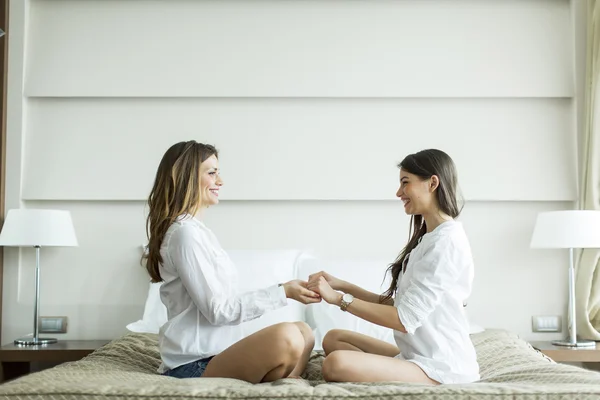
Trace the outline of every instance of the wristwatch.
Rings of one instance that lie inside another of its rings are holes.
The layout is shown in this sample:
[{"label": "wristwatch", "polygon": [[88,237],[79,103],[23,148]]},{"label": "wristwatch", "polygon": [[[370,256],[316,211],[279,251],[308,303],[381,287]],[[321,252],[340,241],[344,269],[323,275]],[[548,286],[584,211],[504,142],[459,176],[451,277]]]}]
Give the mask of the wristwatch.
[{"label": "wristwatch", "polygon": [[344,293],[342,297],[340,307],[341,310],[345,312],[346,311],[348,306],[353,302],[354,298],[354,296],[348,293]]}]

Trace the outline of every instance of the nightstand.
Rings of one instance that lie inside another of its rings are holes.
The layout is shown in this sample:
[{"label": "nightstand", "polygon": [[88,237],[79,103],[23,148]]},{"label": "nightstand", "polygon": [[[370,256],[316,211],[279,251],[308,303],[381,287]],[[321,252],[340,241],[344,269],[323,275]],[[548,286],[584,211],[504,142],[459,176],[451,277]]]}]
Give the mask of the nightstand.
[{"label": "nightstand", "polygon": [[531,346],[538,350],[550,358],[557,362],[600,362],[600,343],[596,343],[596,347],[578,347],[556,346],[550,342],[540,341],[533,341],[535,342],[530,342]]},{"label": "nightstand", "polygon": [[79,360],[109,342],[109,340],[60,340],[56,343],[43,346],[17,346],[13,344],[8,344],[0,347],[0,361],[2,368],[2,382],[22,376],[27,374],[33,370],[32,365],[39,366],[36,370],[66,362]]}]

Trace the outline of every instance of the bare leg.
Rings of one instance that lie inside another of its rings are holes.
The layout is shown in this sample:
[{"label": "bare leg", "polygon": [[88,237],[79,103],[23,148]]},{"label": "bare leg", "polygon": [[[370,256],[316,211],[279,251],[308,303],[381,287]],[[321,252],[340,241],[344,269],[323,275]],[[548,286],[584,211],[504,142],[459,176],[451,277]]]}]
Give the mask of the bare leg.
[{"label": "bare leg", "polygon": [[326,356],[337,350],[347,350],[356,351],[385,356],[394,357],[400,353],[400,351],[397,346],[371,337],[363,334],[347,330],[334,329],[327,332],[323,340],[323,346]]},{"label": "bare leg", "polygon": [[440,383],[431,379],[416,365],[407,361],[387,356],[357,352],[358,351],[338,350],[327,356],[323,364],[323,375],[325,380],[331,382],[374,382],[395,381],[409,383],[419,383],[431,385],[437,385]]},{"label": "bare leg", "polygon": [[303,336],[305,345],[302,354],[298,363],[294,369],[290,374],[289,377],[293,378],[298,377],[303,373],[309,360],[311,354],[314,347],[315,342],[314,335],[311,328],[306,323],[302,322],[297,322],[293,323],[299,328]]},{"label": "bare leg", "polygon": [[203,377],[220,377],[233,378],[247,381],[251,383],[268,382],[287,377],[298,365],[302,357],[305,346],[305,340],[298,326],[294,323],[280,323],[261,330],[237,342],[213,358],[208,364]]}]

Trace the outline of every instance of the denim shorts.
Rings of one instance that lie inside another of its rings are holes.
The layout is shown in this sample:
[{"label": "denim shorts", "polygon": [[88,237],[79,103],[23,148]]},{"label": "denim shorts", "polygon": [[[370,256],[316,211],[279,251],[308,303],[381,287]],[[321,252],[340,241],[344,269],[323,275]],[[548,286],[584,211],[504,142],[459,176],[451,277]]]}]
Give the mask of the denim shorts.
[{"label": "denim shorts", "polygon": [[214,356],[194,361],[177,367],[173,369],[165,371],[163,375],[169,376],[177,378],[196,378],[201,377],[204,373],[207,366]]}]

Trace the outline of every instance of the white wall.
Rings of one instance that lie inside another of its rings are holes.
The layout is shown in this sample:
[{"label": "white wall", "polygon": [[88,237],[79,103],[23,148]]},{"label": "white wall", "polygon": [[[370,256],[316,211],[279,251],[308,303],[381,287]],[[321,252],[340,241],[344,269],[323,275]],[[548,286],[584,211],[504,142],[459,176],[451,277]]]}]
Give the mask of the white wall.
[{"label": "white wall", "polygon": [[[531,334],[531,315],[563,314],[566,308],[566,252],[528,249],[529,238],[537,212],[572,207],[577,195],[576,175],[578,71],[575,67],[572,5],[567,0],[426,1],[169,1],[32,0],[11,2],[7,207],[60,208],[71,210],[80,242],[78,249],[42,249],[42,315],[68,315],[69,331],[64,338],[114,338],[125,332],[125,324],[140,318],[148,279],[139,263],[139,246],[144,240],[144,203],[162,152],[177,140],[194,139],[218,145],[225,182],[222,204],[209,210],[206,219],[226,248],[308,248],[327,258],[394,258],[407,239],[408,219],[394,196],[398,179],[395,164],[406,154],[429,146],[447,150],[457,162],[466,204],[462,218],[471,240],[477,266],[474,292],[468,309],[472,319],[485,326],[507,328],[527,338],[556,338],[561,334]],[[2,341],[32,331],[33,252],[8,249],[5,256]]]}]

